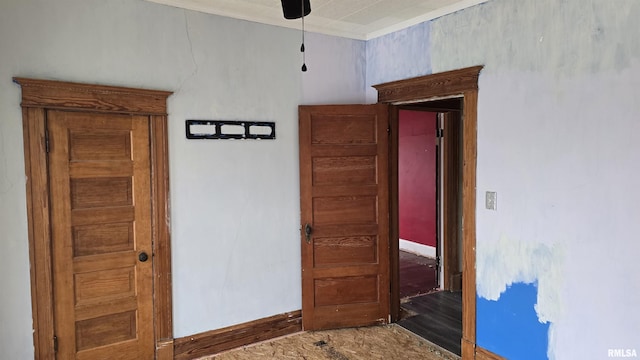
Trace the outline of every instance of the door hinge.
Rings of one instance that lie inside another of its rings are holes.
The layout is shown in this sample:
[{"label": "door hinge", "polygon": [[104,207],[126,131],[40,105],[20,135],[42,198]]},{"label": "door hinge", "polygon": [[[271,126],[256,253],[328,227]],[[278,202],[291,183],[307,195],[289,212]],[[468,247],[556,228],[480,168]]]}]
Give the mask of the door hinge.
[{"label": "door hinge", "polygon": [[436,137],[441,138],[444,136],[444,129],[440,128],[439,127],[436,131]]},{"label": "door hinge", "polygon": [[58,339],[56,335],[53,336],[53,340],[54,352],[56,352],[57,354],[58,350]]},{"label": "door hinge", "polygon": [[46,153],[49,153],[50,151],[49,131],[45,130],[45,139],[44,137],[45,147]]}]

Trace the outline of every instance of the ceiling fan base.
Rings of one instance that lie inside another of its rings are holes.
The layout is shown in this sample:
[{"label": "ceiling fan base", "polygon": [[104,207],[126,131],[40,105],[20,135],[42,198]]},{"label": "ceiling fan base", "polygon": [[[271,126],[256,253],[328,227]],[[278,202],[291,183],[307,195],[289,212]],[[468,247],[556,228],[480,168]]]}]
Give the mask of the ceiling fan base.
[{"label": "ceiling fan base", "polygon": [[311,11],[310,0],[281,0],[283,10],[284,18],[287,19],[297,19],[303,17],[302,10],[303,5],[304,7],[304,16],[308,16]]}]

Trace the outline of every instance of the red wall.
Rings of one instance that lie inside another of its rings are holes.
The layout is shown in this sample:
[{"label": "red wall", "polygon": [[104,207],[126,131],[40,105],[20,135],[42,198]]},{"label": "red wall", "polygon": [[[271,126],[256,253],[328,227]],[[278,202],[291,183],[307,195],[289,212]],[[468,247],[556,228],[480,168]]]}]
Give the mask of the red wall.
[{"label": "red wall", "polygon": [[430,112],[400,110],[399,121],[399,206],[400,238],[418,243],[435,247],[437,236],[436,222],[437,218],[436,207],[436,142],[437,114]]}]

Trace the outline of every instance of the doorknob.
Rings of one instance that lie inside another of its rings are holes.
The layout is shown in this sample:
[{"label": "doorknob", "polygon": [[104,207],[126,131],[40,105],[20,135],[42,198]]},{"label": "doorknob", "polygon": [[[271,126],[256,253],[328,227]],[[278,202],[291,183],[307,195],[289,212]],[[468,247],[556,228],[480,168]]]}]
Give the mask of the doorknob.
[{"label": "doorknob", "polygon": [[148,256],[146,252],[141,252],[138,257],[139,261],[142,262],[146,262],[148,260]]},{"label": "doorknob", "polygon": [[310,224],[308,223],[306,223],[304,229],[306,241],[308,243],[310,243],[311,238],[311,234],[313,230]]}]

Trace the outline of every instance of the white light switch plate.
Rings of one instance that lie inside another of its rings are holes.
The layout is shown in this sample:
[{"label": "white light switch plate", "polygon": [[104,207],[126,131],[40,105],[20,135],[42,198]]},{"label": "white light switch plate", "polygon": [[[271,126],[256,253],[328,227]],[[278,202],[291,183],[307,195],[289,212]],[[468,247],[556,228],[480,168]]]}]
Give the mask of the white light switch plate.
[{"label": "white light switch plate", "polygon": [[497,192],[487,191],[486,194],[485,205],[486,209],[493,210],[497,210]]}]

